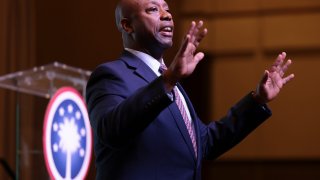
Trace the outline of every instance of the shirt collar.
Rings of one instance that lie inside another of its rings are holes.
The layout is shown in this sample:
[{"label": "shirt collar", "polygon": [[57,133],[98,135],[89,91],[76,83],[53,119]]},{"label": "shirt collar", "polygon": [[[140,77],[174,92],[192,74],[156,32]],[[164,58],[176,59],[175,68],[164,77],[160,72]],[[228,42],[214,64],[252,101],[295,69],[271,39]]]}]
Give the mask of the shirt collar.
[{"label": "shirt collar", "polygon": [[159,71],[160,65],[160,63],[164,63],[163,59],[161,57],[160,62],[156,59],[151,56],[150,55],[143,52],[128,48],[125,48],[125,50],[126,50],[133,54],[139,58],[141,60],[149,67],[150,67],[153,72],[158,76],[160,76],[161,75]]}]

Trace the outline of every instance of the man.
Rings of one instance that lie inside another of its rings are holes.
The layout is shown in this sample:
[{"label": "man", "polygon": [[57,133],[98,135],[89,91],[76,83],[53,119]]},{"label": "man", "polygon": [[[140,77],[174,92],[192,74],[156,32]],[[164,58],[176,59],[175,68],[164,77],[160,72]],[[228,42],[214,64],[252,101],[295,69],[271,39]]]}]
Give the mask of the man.
[{"label": "man", "polygon": [[287,54],[281,53],[269,71],[266,70],[255,92],[251,92],[230,109],[227,115],[219,121],[205,125],[199,120],[191,103],[186,94],[178,82],[183,78],[192,74],[199,61],[205,56],[202,52],[196,52],[197,47],[207,33],[207,29],[203,28],[203,22],[192,22],[190,27],[175,58],[167,69],[164,67],[163,56],[164,51],[172,46],[172,41],[174,25],[168,5],[164,0],[120,0],[116,9],[116,23],[119,30],[122,34],[123,44],[125,49],[120,58],[114,61],[100,65],[92,74],[87,86],[87,103],[94,135],[97,172],[97,179],[129,179],[138,180],[145,179],[176,180],[201,179],[201,163],[203,159],[214,159],[234,146],[272,114],[265,104],[275,98],[283,86],[294,77],[292,74],[284,78],[284,74],[292,60],[284,62]]}]

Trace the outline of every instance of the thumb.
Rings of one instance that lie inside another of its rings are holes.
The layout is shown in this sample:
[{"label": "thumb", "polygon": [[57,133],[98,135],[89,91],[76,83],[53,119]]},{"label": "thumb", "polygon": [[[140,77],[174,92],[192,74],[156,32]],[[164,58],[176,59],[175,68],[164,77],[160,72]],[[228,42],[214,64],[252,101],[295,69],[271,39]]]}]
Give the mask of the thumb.
[{"label": "thumb", "polygon": [[188,46],[188,44],[190,39],[190,35],[187,35],[183,40],[183,41],[180,47],[178,54],[180,55],[184,54]]},{"label": "thumb", "polygon": [[265,70],[260,83],[263,84],[265,84],[267,82],[269,75],[269,71],[267,70]]},{"label": "thumb", "polygon": [[200,52],[199,52],[194,56],[194,61],[198,63],[200,61],[204,58],[204,53]]}]

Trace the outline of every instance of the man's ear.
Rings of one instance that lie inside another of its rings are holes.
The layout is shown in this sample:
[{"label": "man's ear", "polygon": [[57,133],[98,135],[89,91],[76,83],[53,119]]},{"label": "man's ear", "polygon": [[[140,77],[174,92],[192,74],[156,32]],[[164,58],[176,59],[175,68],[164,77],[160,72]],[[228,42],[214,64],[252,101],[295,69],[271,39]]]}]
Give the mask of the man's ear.
[{"label": "man's ear", "polygon": [[133,32],[133,28],[132,27],[129,19],[125,18],[121,19],[121,25],[123,30],[129,34]]}]

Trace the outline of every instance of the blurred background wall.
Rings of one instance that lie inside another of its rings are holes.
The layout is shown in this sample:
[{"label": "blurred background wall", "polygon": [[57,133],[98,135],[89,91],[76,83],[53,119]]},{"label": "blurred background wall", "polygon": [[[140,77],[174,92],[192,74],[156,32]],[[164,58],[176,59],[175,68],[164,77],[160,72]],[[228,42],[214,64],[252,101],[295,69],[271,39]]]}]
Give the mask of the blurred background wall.
[{"label": "blurred background wall", "polygon": [[[320,64],[320,1],[316,0],[178,0],[168,2],[174,15],[176,27],[175,34],[175,45],[166,55],[167,64],[171,61],[191,20],[203,19],[210,32],[200,47],[206,54],[206,59],[200,63],[194,75],[183,82],[200,115],[206,123],[221,118],[234,103],[255,88],[265,68],[269,66],[280,52],[285,51],[294,62],[289,71],[295,73],[295,79],[287,85],[276,100],[269,104],[274,115],[236,147],[214,162],[210,161],[204,163],[204,179],[283,179],[320,179],[320,157],[320,119],[317,113],[319,107],[318,102],[320,98],[320,77],[317,72]],[[114,10],[117,0],[98,0],[94,1],[74,0],[65,1],[59,0],[0,0],[0,75],[30,68],[57,61],[89,70],[93,70],[100,63],[116,58],[122,50],[121,38],[114,24]],[[16,103],[20,103],[19,111],[21,115],[20,126],[24,128],[19,150],[21,158],[20,169],[21,179],[47,178],[42,153],[42,122],[48,100],[18,93],[0,88],[0,158],[7,162],[10,168],[16,169],[15,159],[16,117],[17,108]],[[93,179],[95,173],[93,161],[87,179]],[[0,179],[8,179],[9,177],[1,166],[0,171]]]}]

